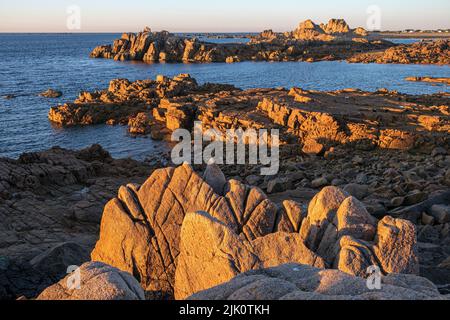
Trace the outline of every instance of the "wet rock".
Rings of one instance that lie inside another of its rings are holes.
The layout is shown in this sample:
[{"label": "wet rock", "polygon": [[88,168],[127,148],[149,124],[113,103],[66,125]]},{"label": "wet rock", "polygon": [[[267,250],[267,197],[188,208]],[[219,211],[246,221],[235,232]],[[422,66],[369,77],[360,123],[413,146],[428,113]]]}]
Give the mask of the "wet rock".
[{"label": "wet rock", "polygon": [[420,190],[416,190],[411,193],[405,196],[404,201],[404,205],[408,206],[423,202],[423,201],[427,200],[428,196],[428,194],[424,192],[418,191]]}]

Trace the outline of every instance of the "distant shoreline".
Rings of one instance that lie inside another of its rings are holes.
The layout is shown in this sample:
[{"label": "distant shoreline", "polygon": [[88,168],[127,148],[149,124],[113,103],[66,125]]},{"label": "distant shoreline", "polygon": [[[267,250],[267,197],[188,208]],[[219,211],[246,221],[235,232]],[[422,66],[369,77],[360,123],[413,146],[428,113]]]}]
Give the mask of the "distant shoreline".
[{"label": "distant shoreline", "polygon": [[432,32],[428,33],[416,32],[411,33],[393,32],[374,32],[370,33],[371,38],[372,37],[382,38],[384,39],[388,38],[395,39],[408,39],[412,38],[423,39],[445,39],[450,38],[450,33],[446,33]]}]

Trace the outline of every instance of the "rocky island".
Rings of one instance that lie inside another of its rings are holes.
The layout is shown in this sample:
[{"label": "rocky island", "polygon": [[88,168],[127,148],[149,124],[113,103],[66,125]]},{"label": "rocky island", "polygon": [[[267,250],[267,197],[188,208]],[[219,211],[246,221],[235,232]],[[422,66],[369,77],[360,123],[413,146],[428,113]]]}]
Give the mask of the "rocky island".
[{"label": "rocky island", "polygon": [[372,41],[367,36],[367,32],[362,28],[351,29],[343,19],[332,19],[326,24],[317,25],[311,20],[303,21],[294,31],[282,33],[276,33],[271,30],[267,30],[252,38],[250,42],[245,44],[218,44],[199,41],[197,38],[188,39],[170,33],[166,31],[158,32],[153,32],[148,28],[138,34],[126,33],[112,45],[105,45],[97,47],[91,52],[91,57],[111,59],[122,61],[141,61],[149,63],[160,62],[177,62],[190,63],[256,61],[302,61],[345,60],[358,53],[383,50],[395,45],[387,41],[377,39]]},{"label": "rocky island", "polygon": [[166,62],[199,63],[224,62],[230,63],[245,61],[305,61],[309,62],[324,61],[346,60],[353,63],[390,63],[413,64],[435,64],[446,65],[450,64],[450,52],[448,39],[400,45],[381,39],[377,36],[372,36],[364,29],[360,27],[353,29],[342,19],[332,19],[326,24],[317,24],[310,20],[302,21],[295,30],[282,33],[277,33],[270,30],[266,30],[253,37],[250,42],[243,44],[238,43],[222,44],[203,42],[195,38],[186,38],[172,34],[167,31],[153,32],[147,27],[144,31],[137,34],[133,33],[124,33],[121,38],[115,41],[113,45],[104,45],[96,47],[91,54],[91,58],[100,58],[113,59],[119,61],[142,61],[147,63]]}]

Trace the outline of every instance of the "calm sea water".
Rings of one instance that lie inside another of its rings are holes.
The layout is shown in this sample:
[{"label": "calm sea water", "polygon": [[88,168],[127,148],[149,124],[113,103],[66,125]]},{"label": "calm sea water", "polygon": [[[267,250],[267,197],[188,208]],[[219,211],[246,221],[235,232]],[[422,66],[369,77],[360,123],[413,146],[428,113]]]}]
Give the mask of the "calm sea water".
[{"label": "calm sea water", "polygon": [[[120,35],[114,34],[0,34],[0,97],[11,94],[17,97],[10,100],[0,98],[0,157],[16,157],[22,153],[41,150],[56,146],[68,148],[82,148],[98,142],[116,157],[132,157],[140,159],[159,150],[163,144],[144,138],[133,138],[128,135],[126,127],[113,127],[102,125],[64,129],[53,127],[46,118],[50,107],[66,101],[73,101],[82,90],[93,90],[106,88],[110,80],[116,78],[127,78],[131,80],[154,78],[158,73],[172,76],[182,73],[189,73],[200,82],[216,82],[233,84],[242,88],[271,87],[288,87],[297,86],[307,89],[330,90],[352,87],[367,90],[374,90],[383,87],[407,93],[420,94],[448,91],[449,87],[409,82],[403,81],[406,76],[433,76],[450,77],[450,66],[436,66],[349,64],[342,62],[295,63],[246,62],[234,64],[167,64],[119,63],[111,60],[89,59],[89,53],[96,45],[110,43]],[[41,98],[37,94],[49,88],[60,90],[64,93],[63,97],[56,99]]]}]

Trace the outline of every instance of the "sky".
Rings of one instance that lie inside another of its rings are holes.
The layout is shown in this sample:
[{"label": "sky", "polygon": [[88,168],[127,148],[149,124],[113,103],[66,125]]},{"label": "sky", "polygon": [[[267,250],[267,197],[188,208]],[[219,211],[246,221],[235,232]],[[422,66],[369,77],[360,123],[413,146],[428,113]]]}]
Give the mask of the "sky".
[{"label": "sky", "polygon": [[[381,30],[426,29],[450,28],[450,0],[273,0],[126,0],[0,0],[0,32],[133,32],[141,30],[147,25],[155,31],[166,30],[173,32],[259,32],[266,29],[277,31],[293,30],[299,22],[309,18],[318,23],[327,21],[331,18],[344,18],[351,27],[361,26],[366,28],[374,12],[372,7],[374,4]],[[368,9],[373,10],[369,14]]]}]

